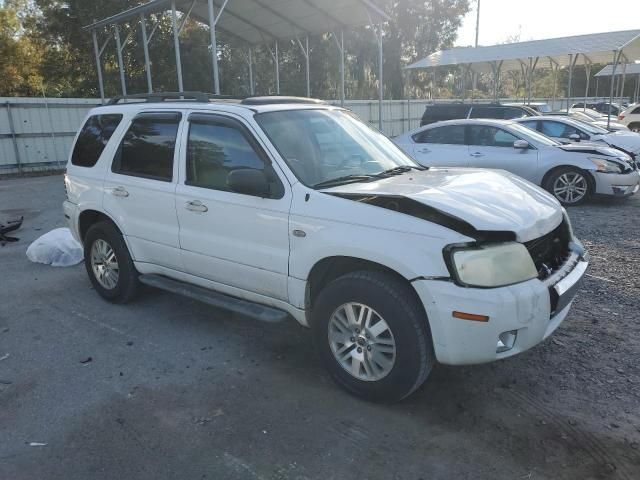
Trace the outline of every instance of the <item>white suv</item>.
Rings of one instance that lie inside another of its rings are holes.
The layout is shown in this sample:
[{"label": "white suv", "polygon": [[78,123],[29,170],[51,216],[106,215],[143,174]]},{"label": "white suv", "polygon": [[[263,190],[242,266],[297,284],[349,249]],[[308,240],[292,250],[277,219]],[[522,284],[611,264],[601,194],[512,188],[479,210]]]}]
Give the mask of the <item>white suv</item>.
[{"label": "white suv", "polygon": [[455,365],[489,362],[525,351],[549,336],[565,318],[587,264],[587,254],[572,232],[567,214],[551,195],[523,179],[501,171],[449,168],[428,170],[414,162],[384,136],[365,125],[346,110],[307,99],[257,97],[234,102],[195,94],[193,101],[169,101],[164,97],[150,97],[146,102],[115,104],[93,109],[76,138],[67,169],[64,212],[73,233],[84,245],[86,269],[97,292],[112,303],[131,300],[142,283],[188,296],[265,321],[280,321],[290,316],[313,330],[317,350],[333,378],[350,392],[377,401],[398,401],[422,385],[436,362]]},{"label": "white suv", "polygon": [[640,103],[636,103],[631,105],[625,110],[618,115],[618,121],[627,126],[631,130],[637,133],[640,133]]}]

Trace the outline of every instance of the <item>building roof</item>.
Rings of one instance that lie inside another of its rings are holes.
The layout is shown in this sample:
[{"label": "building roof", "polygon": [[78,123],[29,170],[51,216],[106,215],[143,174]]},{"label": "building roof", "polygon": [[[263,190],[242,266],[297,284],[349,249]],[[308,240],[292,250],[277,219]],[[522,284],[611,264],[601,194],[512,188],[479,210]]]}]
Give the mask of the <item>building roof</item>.
[{"label": "building roof", "polygon": [[406,67],[410,69],[460,65],[471,66],[475,71],[490,72],[492,62],[502,62],[501,71],[520,70],[521,62],[528,63],[530,58],[539,58],[538,67],[549,64],[550,60],[561,66],[568,66],[570,62],[570,55],[581,54],[578,63],[582,64],[586,59],[593,63],[610,63],[613,59],[613,51],[622,51],[628,61],[640,60],[640,30],[628,30],[530,41],[489,46],[473,47],[460,47],[436,52]]},{"label": "building roof", "polygon": [[[216,25],[218,31],[254,45],[280,40],[285,40],[307,35],[322,34],[343,28],[367,25],[388,20],[389,18],[384,11],[383,6],[387,0],[310,0],[214,0],[214,8],[217,14],[224,5],[224,9]],[[89,31],[110,25],[123,23],[133,19],[137,20],[140,14],[159,13],[171,9],[171,0],[153,0],[84,27]],[[175,0],[176,10],[184,13],[190,11],[193,18],[207,24],[209,16],[207,0]]]},{"label": "building roof", "polygon": [[[618,65],[616,68],[616,75],[622,75],[625,71],[627,75],[640,75],[640,63],[631,63],[624,65]],[[594,76],[599,77],[607,77],[612,75],[612,71],[613,69],[612,65],[607,65]]]}]

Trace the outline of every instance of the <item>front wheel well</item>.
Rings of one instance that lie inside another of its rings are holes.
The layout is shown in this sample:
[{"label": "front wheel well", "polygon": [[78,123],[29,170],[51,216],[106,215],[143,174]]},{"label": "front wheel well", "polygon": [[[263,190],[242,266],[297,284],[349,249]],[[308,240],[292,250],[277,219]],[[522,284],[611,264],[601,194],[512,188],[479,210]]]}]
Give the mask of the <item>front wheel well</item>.
[{"label": "front wheel well", "polygon": [[[321,290],[332,281],[346,274],[357,271],[376,271],[386,273],[403,281],[409,284],[407,279],[394,270],[384,265],[371,261],[354,257],[339,256],[325,258],[316,263],[311,270],[308,277],[305,299],[305,306],[308,312],[313,309],[314,302]],[[410,290],[414,291],[413,286]]]},{"label": "front wheel well", "polygon": [[107,221],[116,225],[110,217],[103,213],[95,210],[86,210],[80,213],[78,223],[78,227],[80,238],[84,243],[84,240],[87,232],[92,225],[101,221]]}]

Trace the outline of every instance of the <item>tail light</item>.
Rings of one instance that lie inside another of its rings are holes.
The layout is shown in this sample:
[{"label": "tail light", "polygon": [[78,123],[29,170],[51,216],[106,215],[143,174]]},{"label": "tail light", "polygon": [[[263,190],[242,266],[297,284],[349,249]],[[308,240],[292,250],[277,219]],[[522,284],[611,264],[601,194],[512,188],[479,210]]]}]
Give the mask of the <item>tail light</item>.
[{"label": "tail light", "polygon": [[618,116],[618,120],[622,121],[625,117],[625,116],[621,114]]}]

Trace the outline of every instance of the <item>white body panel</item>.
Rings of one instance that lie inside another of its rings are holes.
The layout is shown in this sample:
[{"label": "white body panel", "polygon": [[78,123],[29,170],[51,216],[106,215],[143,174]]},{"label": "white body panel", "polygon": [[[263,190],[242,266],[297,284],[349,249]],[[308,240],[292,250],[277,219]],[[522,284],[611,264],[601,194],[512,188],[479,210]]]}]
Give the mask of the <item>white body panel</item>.
[{"label": "white body panel", "polygon": [[[122,232],[140,274],[158,274],[287,311],[306,326],[305,300],[310,272],[320,261],[333,257],[353,257],[385,266],[410,282],[423,304],[433,336],[437,358],[443,363],[460,364],[496,360],[496,331],[518,330],[520,341],[506,356],[529,348],[549,334],[565,317],[568,307],[549,321],[549,293],[541,281],[533,280],[508,287],[485,289],[462,288],[451,281],[443,253],[445,246],[474,241],[469,237],[431,221],[345,198],[338,195],[401,196],[460,219],[480,230],[515,232],[518,241],[525,242],[543,236],[561,224],[563,212],[557,201],[545,191],[514,175],[498,171],[450,168],[411,172],[366,183],[353,183],[318,191],[302,185],[254,120],[255,111],[329,107],[286,105],[249,108],[233,105],[186,104],[161,109],[182,111],[183,118],[176,145],[173,182],[161,182],[111,173],[111,159],[133,116],[149,107],[137,104],[102,107],[88,114],[124,113],[125,117],[95,167],[88,169],[68,164],[67,186],[70,197],[63,207],[73,233],[79,238],[79,217],[84,210],[94,210],[110,217]],[[192,110],[223,111],[242,120],[268,154],[283,185],[285,195],[279,199],[268,199],[185,185],[185,143],[187,115]],[[493,317],[490,323],[480,324],[450,318],[451,310],[478,312],[484,310]],[[185,209],[187,202],[198,200],[208,208],[204,213]],[[115,196],[111,191],[122,186],[129,196]]]}]

